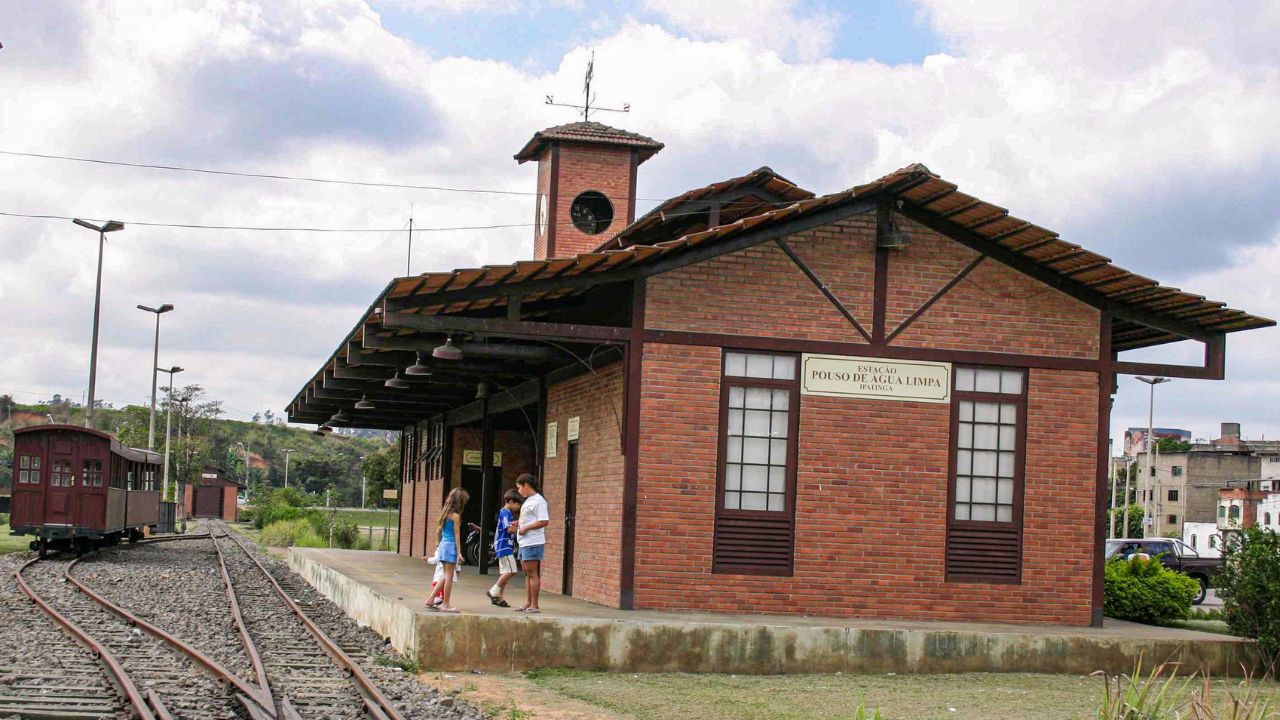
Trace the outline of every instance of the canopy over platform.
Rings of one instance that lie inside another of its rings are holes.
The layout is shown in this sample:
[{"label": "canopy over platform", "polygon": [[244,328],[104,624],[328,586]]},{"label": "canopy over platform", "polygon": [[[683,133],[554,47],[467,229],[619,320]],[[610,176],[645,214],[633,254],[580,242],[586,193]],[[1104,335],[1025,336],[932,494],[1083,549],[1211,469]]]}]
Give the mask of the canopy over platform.
[{"label": "canopy over platform", "polygon": [[458,423],[480,417],[479,397],[489,395],[491,414],[537,402],[540,384],[620,359],[631,342],[645,337],[632,310],[645,278],[882,207],[892,207],[907,217],[1110,315],[1111,350],[1117,352],[1190,339],[1206,344],[1204,368],[1115,362],[1116,373],[1182,372],[1183,377],[1222,378],[1226,333],[1272,326],[1274,322],[1130,272],[1113,264],[1110,259],[1059,238],[1056,233],[1011,215],[1005,209],[963,192],[918,163],[849,190],[816,197],[767,168],[679,195],[644,216],[598,250],[570,257],[429,273],[392,280],[288,407],[290,421],[394,430],[443,413]]}]

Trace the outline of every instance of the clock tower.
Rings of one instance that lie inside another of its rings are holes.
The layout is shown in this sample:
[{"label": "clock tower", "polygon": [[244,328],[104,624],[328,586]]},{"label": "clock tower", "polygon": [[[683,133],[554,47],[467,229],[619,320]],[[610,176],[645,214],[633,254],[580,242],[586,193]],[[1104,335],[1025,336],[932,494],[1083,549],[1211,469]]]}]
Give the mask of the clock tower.
[{"label": "clock tower", "polygon": [[535,259],[563,258],[594,251],[635,220],[636,177],[638,166],[663,148],[663,144],[645,136],[588,121],[583,121],[538,131],[514,157],[520,163],[536,160],[538,164],[534,249]]}]

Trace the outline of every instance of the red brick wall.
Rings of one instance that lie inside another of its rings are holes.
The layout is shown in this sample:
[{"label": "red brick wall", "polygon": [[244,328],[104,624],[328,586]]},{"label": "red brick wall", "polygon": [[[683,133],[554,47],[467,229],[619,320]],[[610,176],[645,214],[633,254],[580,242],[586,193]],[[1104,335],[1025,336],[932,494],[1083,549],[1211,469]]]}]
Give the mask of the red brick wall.
[{"label": "red brick wall", "polygon": [[[646,328],[849,342],[863,342],[863,338],[777,245],[772,242],[652,277],[648,281],[646,305]],[[870,333],[874,276],[874,214],[861,215],[785,238],[795,253],[822,279],[856,319]]]},{"label": "red brick wall", "polygon": [[[984,261],[894,340],[893,345],[964,350],[981,350],[1094,359],[1099,356],[1099,311],[992,259]],[[976,256],[974,252],[923,226],[899,219],[913,238],[910,247],[891,256],[887,333],[924,302]]]},{"label": "red brick wall", "polygon": [[[559,153],[559,176],[556,207],[551,211],[556,227],[554,247],[554,257],[568,257],[591,251],[626,227],[631,187],[631,150],[624,148],[566,143],[561,145]],[[572,225],[569,208],[577,195],[588,190],[595,190],[605,195],[613,205],[613,223],[604,231],[595,235],[584,234]],[[537,255],[535,259],[544,259],[544,255]]]},{"label": "red brick wall", "polygon": [[1089,624],[1097,382],[1094,373],[1032,370],[1030,384],[1023,582],[1020,586],[945,583],[944,562],[948,459],[949,407],[941,405],[804,396],[801,403],[794,576],[785,578],[710,574],[718,434],[720,348],[648,344],[644,353],[635,605],[642,608],[744,612],[793,612],[844,616]]},{"label": "red brick wall", "polygon": [[620,418],[623,411],[623,364],[615,364],[549,387],[547,421],[558,423],[556,457],[544,460],[544,494],[548,502],[551,523],[547,530],[546,559],[543,564],[543,587],[554,592],[563,592],[565,489],[568,451],[567,426],[569,418],[577,416],[580,420],[576,493],[576,521],[573,572],[573,597],[617,607],[620,597],[621,514],[624,461],[621,450]]},{"label": "red brick wall", "polygon": [[[515,478],[524,473],[536,474],[536,467],[528,432],[520,432],[505,430],[494,430],[494,450],[502,454],[503,467],[495,469],[500,471],[501,485],[498,491],[500,495],[509,489],[515,489]],[[453,481],[450,487],[460,485],[464,450],[480,450],[482,446],[482,433],[481,428],[459,427],[453,429],[453,451],[451,477]],[[480,503],[480,498],[472,497],[469,502]],[[536,423],[536,416],[531,415],[529,419]]]}]

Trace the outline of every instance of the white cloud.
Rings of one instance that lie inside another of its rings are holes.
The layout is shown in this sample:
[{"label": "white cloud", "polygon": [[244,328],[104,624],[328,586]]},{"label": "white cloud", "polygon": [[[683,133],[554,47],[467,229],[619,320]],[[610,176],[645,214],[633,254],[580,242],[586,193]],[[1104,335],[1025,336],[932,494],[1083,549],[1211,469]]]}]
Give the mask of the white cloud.
[{"label": "white cloud", "polygon": [[830,49],[838,23],[836,16],[823,12],[802,13],[796,0],[748,0],[693,2],[682,0],[645,0],[647,9],[659,13],[678,30],[696,37],[736,40],[745,40],[753,46],[786,54],[794,52],[801,60],[810,61],[820,58]]},{"label": "white cloud", "polygon": [[[1259,5],[1249,22],[1167,8],[1077,10],[1057,4],[961,7],[929,1],[929,21],[955,48],[913,65],[817,58],[836,30],[831,18],[813,17],[787,1],[735,7],[654,5],[670,27],[627,20],[592,39],[602,102],[631,102],[632,114],[599,118],[658,138],[668,147],[640,170],[641,197],[663,197],[767,164],[816,192],[845,188],[912,162],[923,162],[963,187],[1139,271],[1263,314],[1275,303],[1258,268],[1280,261],[1280,234],[1272,200],[1280,190],[1280,137],[1270,130],[1280,112],[1280,52],[1258,38],[1277,34],[1275,13]],[[170,3],[157,1],[90,5],[45,3],[23,10],[23,34],[0,51],[10,70],[0,76],[0,148],[304,175],[531,191],[534,171],[510,158],[533,131],[573,116],[541,104],[543,94],[576,97],[589,47],[569,48],[555,71],[537,74],[508,63],[462,57],[438,58],[381,28],[376,12],[359,0]],[[403,272],[404,234],[320,235],[160,230],[133,226],[112,238],[105,275],[101,396],[132,401],[145,394],[149,325],[135,303],[174,302],[179,310],[166,316],[162,355],[235,409],[280,409],[328,354],[390,277]],[[367,189],[125,170],[0,156],[0,210],[223,224],[400,228],[413,204],[417,226],[532,223],[531,198]],[[0,306],[7,344],[24,350],[0,356],[0,387],[77,396],[84,382],[94,275],[93,237],[69,224],[0,218]],[[1280,429],[1268,416],[1280,390],[1267,381],[1275,334],[1267,330],[1231,339],[1230,383],[1179,383],[1168,389],[1169,410],[1200,431],[1231,414],[1271,435]],[[417,271],[508,261],[530,255],[529,228],[419,235],[414,245]],[[1124,390],[1117,401],[1117,428],[1145,412],[1145,399]],[[1193,396],[1210,388],[1222,404],[1210,407]]]}]

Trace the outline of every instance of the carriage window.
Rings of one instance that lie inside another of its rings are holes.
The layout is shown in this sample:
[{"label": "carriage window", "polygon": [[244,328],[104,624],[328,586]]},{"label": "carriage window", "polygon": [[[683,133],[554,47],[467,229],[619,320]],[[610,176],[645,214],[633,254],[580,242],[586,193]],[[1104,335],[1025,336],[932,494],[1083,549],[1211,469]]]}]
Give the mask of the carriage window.
[{"label": "carriage window", "polygon": [[102,472],[102,462],[99,460],[85,460],[84,464],[82,482],[83,487],[101,487],[103,483]]},{"label": "carriage window", "polygon": [[20,456],[20,468],[17,478],[18,484],[40,484],[39,462],[40,458],[37,456],[24,456]]},{"label": "carriage window", "polygon": [[54,487],[69,487],[73,486],[74,480],[74,475],[72,471],[72,465],[70,460],[54,460],[51,471],[50,480],[50,485]]},{"label": "carriage window", "polygon": [[126,483],[126,490],[134,490],[134,473],[131,469],[127,474]]}]

